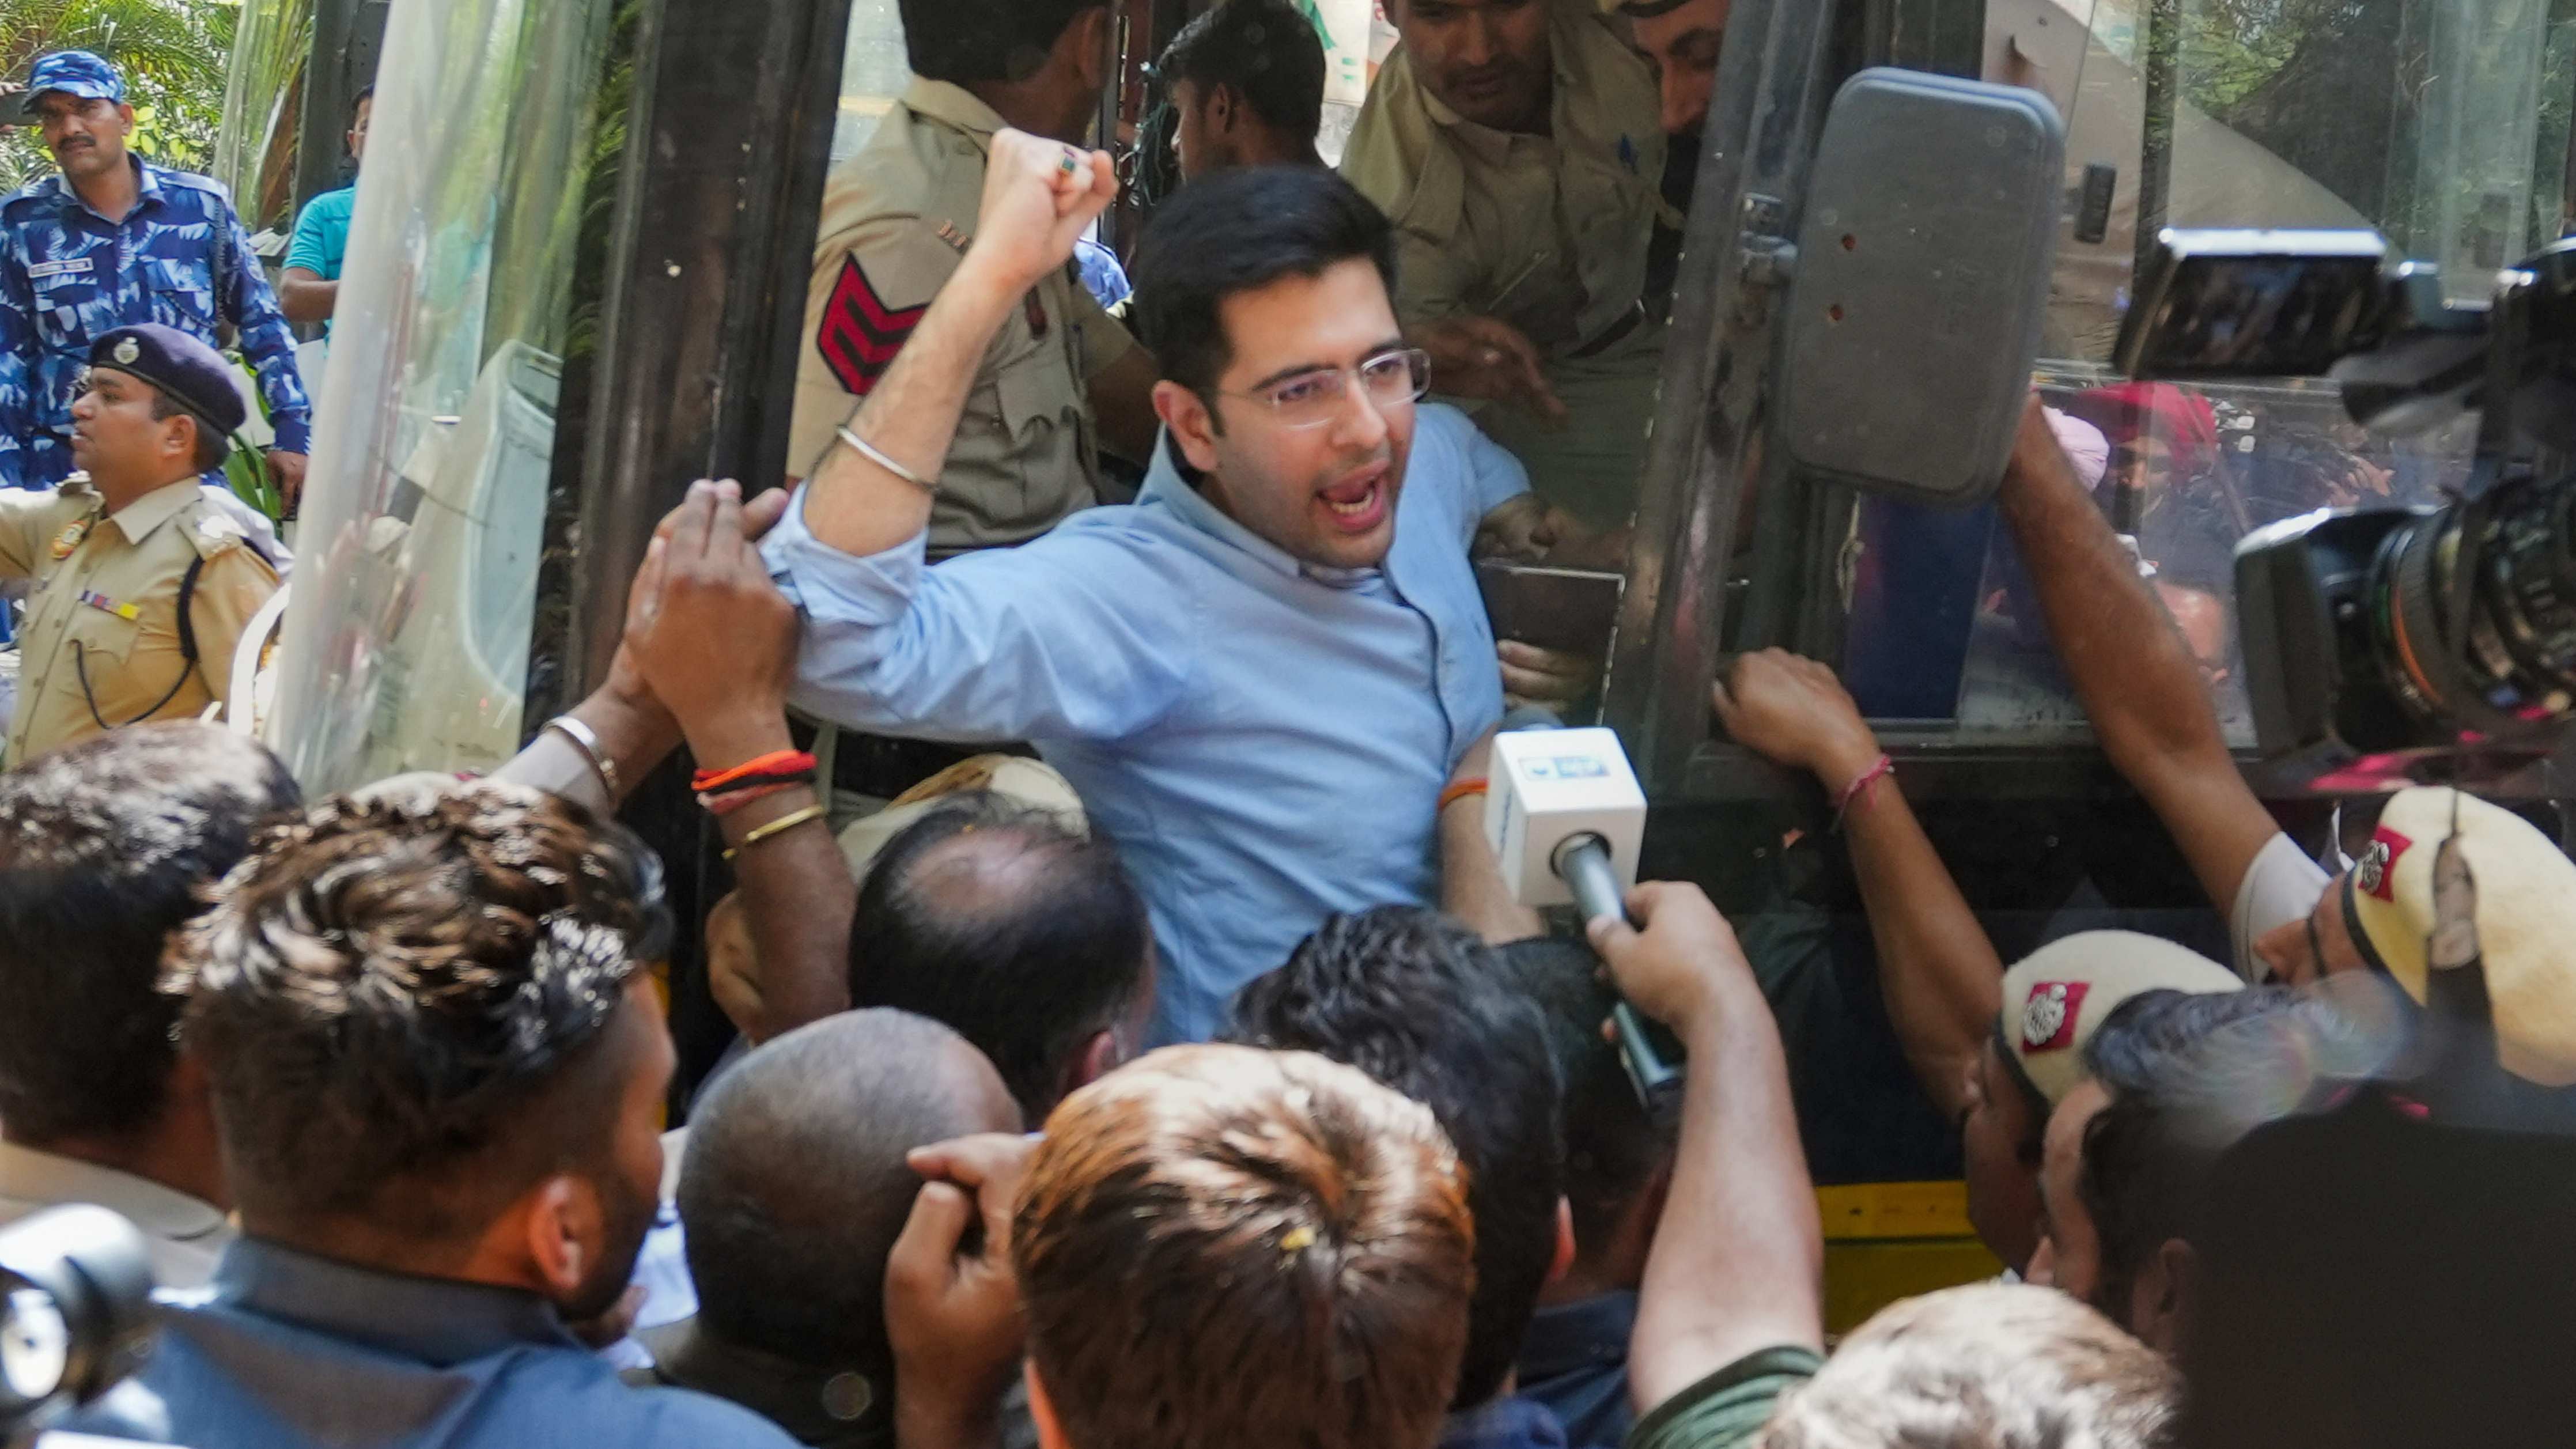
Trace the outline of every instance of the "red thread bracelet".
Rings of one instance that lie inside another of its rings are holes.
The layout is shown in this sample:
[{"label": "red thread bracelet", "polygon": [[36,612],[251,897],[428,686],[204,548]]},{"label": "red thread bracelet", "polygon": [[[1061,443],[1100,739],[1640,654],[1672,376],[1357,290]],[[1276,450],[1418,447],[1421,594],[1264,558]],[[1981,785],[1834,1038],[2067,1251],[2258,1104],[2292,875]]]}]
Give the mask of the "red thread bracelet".
[{"label": "red thread bracelet", "polygon": [[1892,776],[1895,766],[1891,756],[1882,754],[1877,761],[1847,784],[1837,796],[1835,811],[1835,828],[1840,829],[1847,813],[1855,803],[1866,804],[1868,788],[1878,781]]},{"label": "red thread bracelet", "polygon": [[714,815],[721,818],[762,799],[802,786],[806,782],[789,781],[762,785],[733,791],[720,795],[699,795],[700,803]]},{"label": "red thread bracelet", "polygon": [[1438,797],[1437,812],[1445,812],[1448,807],[1460,800],[1472,796],[1483,795],[1489,793],[1489,780],[1485,778],[1472,778],[1451,783]]}]

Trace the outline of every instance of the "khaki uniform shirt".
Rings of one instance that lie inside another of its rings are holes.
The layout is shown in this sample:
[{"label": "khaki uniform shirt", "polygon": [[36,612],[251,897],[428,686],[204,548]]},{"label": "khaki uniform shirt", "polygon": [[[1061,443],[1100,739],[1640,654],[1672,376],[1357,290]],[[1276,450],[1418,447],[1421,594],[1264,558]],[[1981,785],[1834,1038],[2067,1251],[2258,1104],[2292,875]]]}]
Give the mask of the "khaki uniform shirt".
[{"label": "khaki uniform shirt", "polygon": [[[973,94],[950,83],[915,79],[860,151],[833,174],[827,186],[808,300],[788,458],[790,473],[808,477],[859,400],[875,386],[939,289],[954,272],[976,226],[991,137],[1005,122]],[[1025,541],[1102,498],[1087,384],[1135,343],[1098,305],[1070,265],[1039,283],[986,351],[942,471],[928,531],[931,556]]]},{"label": "khaki uniform shirt", "polygon": [[71,1204],[96,1204],[126,1217],[144,1234],[157,1285],[166,1288],[202,1288],[235,1235],[225,1211],[173,1188],[125,1172],[7,1142],[0,1142],[0,1227],[42,1211]]},{"label": "khaki uniform shirt", "polygon": [[[6,763],[13,765],[67,743],[144,718],[192,718],[228,695],[233,651],[250,618],[279,587],[273,566],[245,540],[241,525],[205,499],[195,476],[154,491],[112,515],[84,475],[76,474],[57,490],[0,492],[0,578],[34,580],[20,641],[22,664],[15,717],[10,726]],[[190,609],[200,658],[192,671],[183,657],[176,610],[180,586],[192,561],[204,560]]]},{"label": "khaki uniform shirt", "polygon": [[1502,132],[1465,120],[1430,93],[1399,47],[1378,74],[1345,150],[1342,174],[1391,216],[1399,232],[1398,313],[1407,326],[1457,313],[1496,316],[1524,332],[1548,360],[1623,346],[1644,327],[1640,313],[1653,225],[1681,220],[1659,195],[1665,159],[1657,87],[1644,62],[1591,13],[1571,0],[1541,0],[1549,5],[1554,79],[1550,136]]}]

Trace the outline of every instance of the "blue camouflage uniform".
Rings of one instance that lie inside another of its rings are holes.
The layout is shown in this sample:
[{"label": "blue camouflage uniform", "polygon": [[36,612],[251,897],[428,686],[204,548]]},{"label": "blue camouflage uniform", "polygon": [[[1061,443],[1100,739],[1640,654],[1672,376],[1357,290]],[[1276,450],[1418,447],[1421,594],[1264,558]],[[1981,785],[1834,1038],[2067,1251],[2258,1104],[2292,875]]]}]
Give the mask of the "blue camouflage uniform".
[{"label": "blue camouflage uniform", "polygon": [[[294,339],[224,189],[211,178],[166,168],[129,156],[140,182],[137,205],[122,221],[112,221],[85,205],[64,176],[55,173],[0,203],[0,486],[41,487],[58,483],[74,470],[69,451],[70,408],[94,338],[122,326],[156,322],[218,346],[218,321],[231,321],[257,374],[280,452],[308,453],[311,407],[294,360]],[[105,62],[79,51],[45,56],[29,79],[28,100],[54,88],[77,95],[122,98],[122,82]]]}]

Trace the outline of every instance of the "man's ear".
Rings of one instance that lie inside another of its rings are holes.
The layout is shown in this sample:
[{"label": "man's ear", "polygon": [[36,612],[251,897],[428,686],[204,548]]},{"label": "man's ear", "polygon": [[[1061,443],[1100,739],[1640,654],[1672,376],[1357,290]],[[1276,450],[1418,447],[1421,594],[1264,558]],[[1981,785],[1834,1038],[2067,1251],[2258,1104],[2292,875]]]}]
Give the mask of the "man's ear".
[{"label": "man's ear", "polygon": [[1092,1034],[1070,1061],[1066,1069],[1068,1080],[1059,1084],[1063,1094],[1068,1095],[1100,1079],[1121,1065],[1122,1054],[1115,1031],[1103,1029]]},{"label": "man's ear", "polygon": [[1545,1284],[1552,1285],[1564,1279],[1575,1263],[1578,1247],[1572,1222],[1570,1201],[1560,1196],[1555,1215],[1556,1241]]},{"label": "man's ear", "polygon": [[1215,472],[1218,459],[1214,438],[1217,434],[1215,419],[1204,400],[1193,390],[1167,379],[1156,383],[1153,392],[1155,410],[1190,465],[1202,472]]},{"label": "man's ear", "polygon": [[1040,1449],[1073,1449],[1066,1437],[1034,1360],[1024,1360],[1024,1375],[1034,1433]]},{"label": "man's ear", "polygon": [[1218,134],[1230,133],[1241,108],[1242,97],[1229,82],[1218,81],[1208,86],[1208,95],[1203,108],[1206,129]]},{"label": "man's ear", "polygon": [[134,105],[127,102],[119,102],[116,106],[116,113],[126,133],[131,134],[137,123],[137,117]]},{"label": "man's ear", "polygon": [[1108,84],[1110,60],[1109,49],[1114,23],[1112,7],[1104,4],[1085,11],[1063,32],[1062,40],[1074,46],[1073,56],[1086,95],[1095,95]]},{"label": "man's ear", "polygon": [[553,1301],[567,1301],[582,1289],[604,1246],[604,1220],[595,1186],[574,1176],[560,1173],[549,1176],[531,1189],[514,1211],[522,1215],[522,1233],[533,1287]]},{"label": "man's ear", "polygon": [[2180,1354],[2181,1337],[2188,1319],[2193,1277],[2196,1272],[2196,1253],[2186,1240],[2168,1238],[2138,1271],[2130,1287],[2130,1325],[2135,1337],[2170,1358]]}]

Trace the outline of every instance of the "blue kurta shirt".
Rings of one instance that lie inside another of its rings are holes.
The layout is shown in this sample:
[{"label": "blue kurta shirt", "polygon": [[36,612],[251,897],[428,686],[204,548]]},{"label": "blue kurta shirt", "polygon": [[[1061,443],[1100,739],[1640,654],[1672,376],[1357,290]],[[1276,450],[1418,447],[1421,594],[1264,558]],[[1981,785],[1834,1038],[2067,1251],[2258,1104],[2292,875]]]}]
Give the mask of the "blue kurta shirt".
[{"label": "blue kurta shirt", "polygon": [[214,1449],[791,1449],[795,1441],[767,1420],[730,1403],[684,1390],[630,1388],[611,1364],[573,1339],[551,1305],[529,1293],[438,1279],[406,1277],[340,1263],[246,1237],[227,1249],[208,1290],[167,1296],[160,1337],[142,1372],[81,1417],[74,1427]]},{"label": "blue kurta shirt", "polygon": [[224,189],[210,178],[152,165],[137,157],[138,203],[121,222],[112,222],[86,206],[59,172],[0,202],[0,485],[34,487],[58,484],[71,472],[70,411],[93,338],[122,326],[151,322],[171,326],[216,346],[219,321],[231,321],[259,380],[279,451],[308,452],[311,408],[294,357],[294,339]]},{"label": "blue kurta shirt", "polygon": [[1150,908],[1160,957],[1155,1041],[1204,1040],[1221,1026],[1233,991],[1279,964],[1329,913],[1437,900],[1436,801],[1456,760],[1502,713],[1495,644],[1467,552],[1479,520],[1528,486],[1521,466],[1452,408],[1422,406],[1397,510],[1394,543],[1382,568],[1343,572],[1304,565],[1223,514],[1181,477],[1163,445],[1136,504],[1083,510],[1035,541],[925,566],[925,535],[873,557],[851,557],[818,542],[803,524],[801,495],[763,546],[769,566],[806,616],[796,704],[819,717],[866,729],[948,740],[1026,739],[1079,790],[1093,827],[1115,844]]}]

